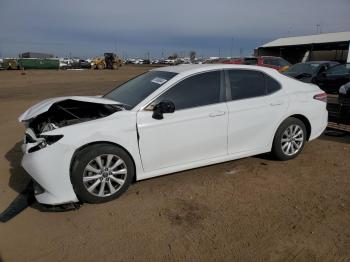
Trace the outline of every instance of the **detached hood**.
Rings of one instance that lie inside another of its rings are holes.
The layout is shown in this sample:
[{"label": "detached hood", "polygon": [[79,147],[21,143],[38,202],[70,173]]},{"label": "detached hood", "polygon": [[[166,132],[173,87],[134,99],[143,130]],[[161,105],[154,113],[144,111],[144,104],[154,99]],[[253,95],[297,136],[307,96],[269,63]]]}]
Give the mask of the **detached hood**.
[{"label": "detached hood", "polygon": [[26,121],[46,112],[50,109],[53,104],[63,101],[67,100],[71,100],[85,102],[98,104],[111,105],[116,105],[121,104],[113,100],[108,99],[96,96],[68,96],[64,97],[59,97],[47,99],[40,102],[31,107],[27,110],[20,116],[19,115],[18,121],[21,122]]}]

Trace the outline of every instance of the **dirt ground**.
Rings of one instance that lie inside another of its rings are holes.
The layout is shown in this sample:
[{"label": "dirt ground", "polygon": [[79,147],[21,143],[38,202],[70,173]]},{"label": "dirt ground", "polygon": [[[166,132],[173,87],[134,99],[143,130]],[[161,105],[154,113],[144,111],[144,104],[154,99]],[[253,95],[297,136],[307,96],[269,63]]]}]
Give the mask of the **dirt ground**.
[{"label": "dirt ground", "polygon": [[[350,136],[338,137],[323,136],[307,144],[303,153],[297,159],[287,162],[275,161],[264,155],[229,162],[138,182],[131,186],[123,196],[112,202],[98,205],[84,204],[79,210],[66,212],[41,212],[34,204],[5,223],[0,223],[0,261],[218,261],[350,261]],[[25,71],[23,75],[20,71],[0,71],[0,213],[15,203],[29,181],[28,176],[20,166],[21,153],[20,144],[24,129],[17,121],[17,117],[28,107],[45,98],[66,95],[93,95],[102,94],[119,83],[145,71],[147,67],[128,66],[116,71]]]}]

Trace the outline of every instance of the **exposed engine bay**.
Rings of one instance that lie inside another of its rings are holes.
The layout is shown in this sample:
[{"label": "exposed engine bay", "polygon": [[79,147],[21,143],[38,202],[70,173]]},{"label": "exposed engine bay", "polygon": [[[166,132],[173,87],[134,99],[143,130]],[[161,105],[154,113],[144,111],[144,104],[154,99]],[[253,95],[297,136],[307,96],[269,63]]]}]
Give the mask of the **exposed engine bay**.
[{"label": "exposed engine bay", "polygon": [[122,105],[114,104],[103,104],[88,102],[67,99],[53,104],[48,111],[45,112],[28,121],[26,126],[33,130],[36,135],[62,127],[84,122],[96,119],[105,117],[123,109]]}]

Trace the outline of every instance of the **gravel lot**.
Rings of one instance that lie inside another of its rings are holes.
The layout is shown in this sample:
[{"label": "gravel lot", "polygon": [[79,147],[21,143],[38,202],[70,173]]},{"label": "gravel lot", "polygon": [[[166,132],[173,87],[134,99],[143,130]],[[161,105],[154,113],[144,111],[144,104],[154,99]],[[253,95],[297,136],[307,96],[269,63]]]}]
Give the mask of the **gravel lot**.
[{"label": "gravel lot", "polygon": [[[0,223],[0,261],[235,261],[350,261],[350,136],[338,137],[323,136],[307,144],[304,151],[297,159],[287,162],[275,161],[264,155],[229,162],[138,182],[131,186],[126,194],[112,202],[99,205],[84,204],[79,210],[66,212],[41,212],[35,204],[5,223]],[[93,95],[102,94],[119,83],[147,70],[146,66],[126,66],[117,71],[24,71],[0,71],[0,212],[21,200],[21,194],[30,179],[20,165],[21,154],[20,147],[24,127],[17,122],[17,117],[29,106],[45,98],[67,95]]]}]

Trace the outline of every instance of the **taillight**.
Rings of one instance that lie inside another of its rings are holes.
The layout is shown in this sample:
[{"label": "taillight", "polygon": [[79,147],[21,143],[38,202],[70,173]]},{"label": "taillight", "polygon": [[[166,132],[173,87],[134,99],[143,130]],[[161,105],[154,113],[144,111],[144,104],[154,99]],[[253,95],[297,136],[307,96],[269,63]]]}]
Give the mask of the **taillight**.
[{"label": "taillight", "polygon": [[314,95],[314,96],[313,98],[320,101],[325,102],[327,102],[327,94],[325,93],[322,93],[318,94]]}]

